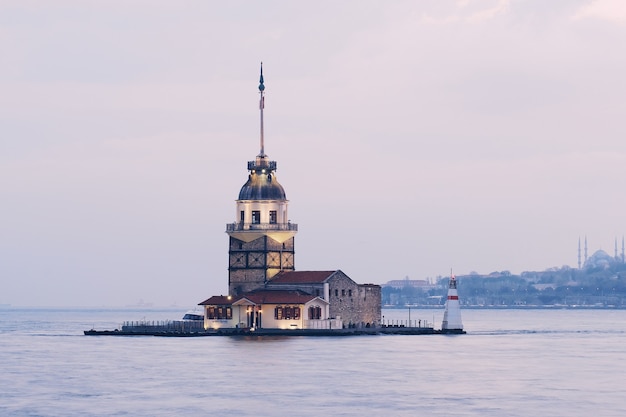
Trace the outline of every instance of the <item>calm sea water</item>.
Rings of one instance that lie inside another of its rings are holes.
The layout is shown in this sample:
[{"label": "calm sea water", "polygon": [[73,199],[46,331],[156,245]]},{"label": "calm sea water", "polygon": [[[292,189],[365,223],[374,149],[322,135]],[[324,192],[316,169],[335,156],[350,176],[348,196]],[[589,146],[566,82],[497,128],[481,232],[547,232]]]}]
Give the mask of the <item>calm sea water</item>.
[{"label": "calm sea water", "polygon": [[[231,338],[83,337],[83,329],[115,329],[124,320],[149,320],[178,319],[185,311],[173,310],[25,309],[0,309],[0,416],[182,416],[205,415],[268,416],[625,416],[624,379],[626,375],[626,310],[463,310],[463,320],[468,334],[460,336],[400,336]],[[432,321],[440,328],[442,310],[411,310],[411,318]],[[408,310],[385,310],[386,320],[408,319]]]}]

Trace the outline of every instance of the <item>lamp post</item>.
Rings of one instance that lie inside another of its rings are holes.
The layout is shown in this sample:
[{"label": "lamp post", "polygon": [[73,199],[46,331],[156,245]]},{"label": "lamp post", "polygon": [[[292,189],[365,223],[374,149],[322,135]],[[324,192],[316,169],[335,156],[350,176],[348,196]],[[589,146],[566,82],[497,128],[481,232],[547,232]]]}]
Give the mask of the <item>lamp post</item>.
[{"label": "lamp post", "polygon": [[408,327],[411,327],[411,308],[409,305],[408,310],[408,314],[409,312],[408,317],[409,321],[408,323]]}]

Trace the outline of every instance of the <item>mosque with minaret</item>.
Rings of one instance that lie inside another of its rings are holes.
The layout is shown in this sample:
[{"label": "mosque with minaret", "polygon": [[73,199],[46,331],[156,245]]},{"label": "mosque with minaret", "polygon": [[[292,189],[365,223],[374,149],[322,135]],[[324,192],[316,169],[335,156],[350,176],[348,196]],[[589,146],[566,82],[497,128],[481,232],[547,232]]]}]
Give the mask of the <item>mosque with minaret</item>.
[{"label": "mosque with minaret", "polygon": [[373,284],[358,284],[341,270],[297,271],[295,265],[295,239],[299,226],[289,220],[286,192],[276,177],[277,163],[271,160],[265,152],[264,121],[265,97],[265,85],[261,66],[259,90],[260,132],[260,151],[253,161],[247,163],[248,178],[240,190],[236,203],[235,222],[226,225],[226,232],[229,237],[228,260],[228,295],[213,296],[198,304],[204,307],[204,329],[236,328],[259,329],[329,329],[378,326],[381,322],[381,286]]},{"label": "mosque with minaret", "polygon": [[578,240],[578,269],[606,269],[618,264],[622,264],[626,263],[626,257],[625,240],[623,235],[621,241],[621,253],[618,253],[618,240],[616,236],[614,246],[614,256],[609,255],[607,252],[601,249],[597,250],[590,256],[588,256],[588,249],[587,236],[584,237],[584,258],[582,257],[581,248],[581,239]]}]

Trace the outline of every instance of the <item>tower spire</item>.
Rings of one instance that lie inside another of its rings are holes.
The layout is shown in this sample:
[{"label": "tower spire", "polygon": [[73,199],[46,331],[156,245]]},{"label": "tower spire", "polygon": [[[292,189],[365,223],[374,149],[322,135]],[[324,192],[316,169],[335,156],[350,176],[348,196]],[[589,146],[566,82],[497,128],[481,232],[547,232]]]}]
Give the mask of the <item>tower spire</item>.
[{"label": "tower spire", "polygon": [[265,90],[263,74],[262,62],[261,62],[259,86],[258,89],[259,89],[260,99],[259,105],[260,113],[260,150],[259,157],[265,157],[264,146],[264,119],[263,115],[264,105],[264,90]]},{"label": "tower spire", "polygon": [[588,248],[587,241],[587,237],[585,234],[584,249],[584,261],[586,265],[588,258]]}]

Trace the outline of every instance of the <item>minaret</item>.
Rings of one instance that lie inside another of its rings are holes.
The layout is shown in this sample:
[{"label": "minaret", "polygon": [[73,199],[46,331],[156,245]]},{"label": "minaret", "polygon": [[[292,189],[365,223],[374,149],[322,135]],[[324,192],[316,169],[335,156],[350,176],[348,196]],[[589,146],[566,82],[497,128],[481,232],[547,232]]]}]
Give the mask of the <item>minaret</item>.
[{"label": "minaret", "polygon": [[622,238],[622,243],[621,258],[623,264],[625,261],[625,244],[624,235]]},{"label": "minaret", "polygon": [[584,250],[584,263],[583,265],[587,263],[588,257],[588,249],[587,242],[587,238],[585,235]]},{"label": "minaret", "polygon": [[460,307],[457,289],[457,282],[455,276],[451,273],[447,298],[442,325],[442,333],[464,333],[462,324]]},{"label": "minaret", "polygon": [[614,257],[615,261],[619,261],[620,258],[618,256],[618,248],[617,237],[615,237],[614,248]]},{"label": "minaret", "polygon": [[578,245],[578,268],[580,271],[581,267],[581,241],[579,236]]},{"label": "minaret", "polygon": [[294,237],[297,232],[297,225],[290,222],[288,216],[288,203],[284,189],[277,181],[275,172],[277,168],[276,161],[270,161],[265,153],[264,132],[264,101],[265,87],[261,63],[259,91],[260,97],[259,105],[260,115],[260,151],[254,161],[249,161],[247,167],[249,173],[247,182],[243,186],[236,201],[236,222],[227,225],[226,231],[229,236],[229,295],[236,295],[262,288],[274,275],[283,270],[294,270]]}]

